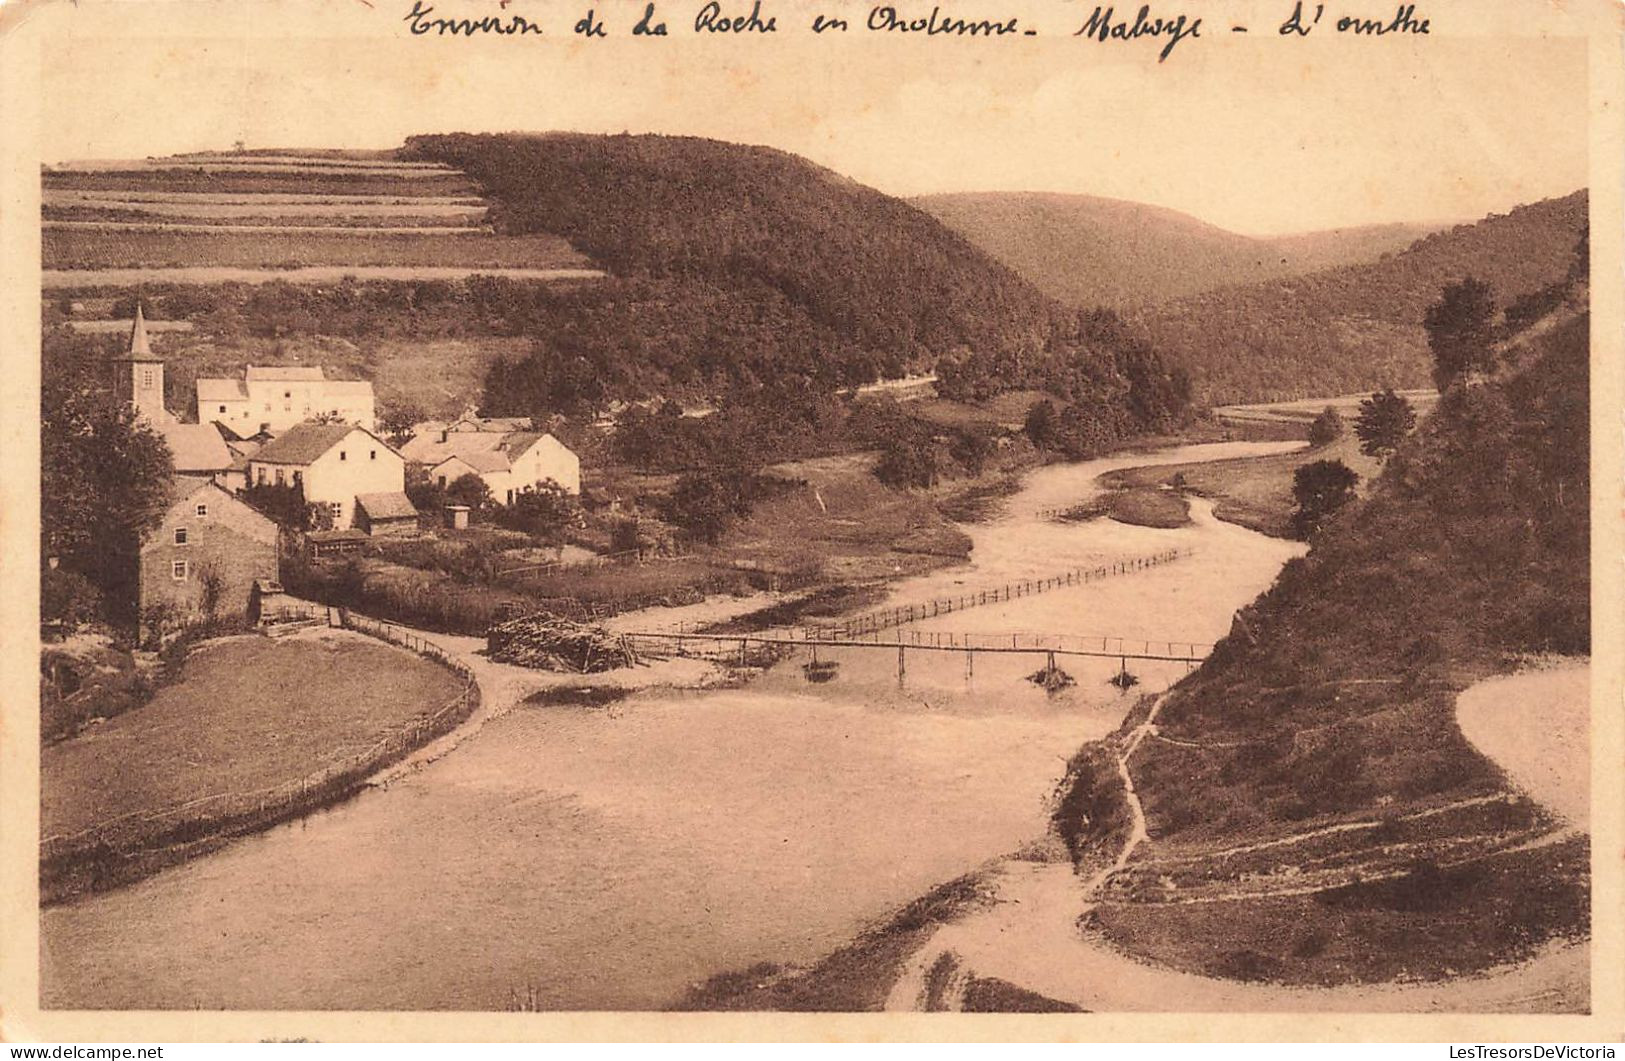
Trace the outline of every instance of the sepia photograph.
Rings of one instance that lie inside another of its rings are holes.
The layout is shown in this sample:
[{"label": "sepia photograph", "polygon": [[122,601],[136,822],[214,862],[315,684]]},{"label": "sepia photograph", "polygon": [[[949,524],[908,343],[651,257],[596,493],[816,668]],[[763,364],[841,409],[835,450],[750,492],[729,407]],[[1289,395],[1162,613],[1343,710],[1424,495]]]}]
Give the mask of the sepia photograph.
[{"label": "sepia photograph", "polygon": [[[1618,521],[1620,483],[1596,478],[1593,444],[1618,445],[1620,410],[1593,414],[1592,281],[1618,289],[1618,217],[1593,225],[1593,192],[1616,210],[1619,157],[1596,158],[1597,35],[1484,31],[1467,7],[1205,3],[1147,8],[750,4],[274,3],[37,5],[34,107],[7,223],[38,226],[6,283],[37,343],[5,349],[21,431],[38,439],[37,628],[9,662],[6,739],[38,769],[8,778],[6,821],[31,823],[6,926],[27,922],[31,1012],[446,1014],[638,1013],[1296,1014],[1581,1016],[1618,1010],[1618,969],[1592,939],[1618,928],[1618,894],[1594,910],[1593,835],[1618,847],[1618,749],[1594,793],[1594,711],[1618,726],[1617,659],[1593,657],[1593,514]],[[13,525],[8,595],[34,579],[32,529]],[[1036,1036],[1089,1036],[1088,1025],[1035,1024]]]}]

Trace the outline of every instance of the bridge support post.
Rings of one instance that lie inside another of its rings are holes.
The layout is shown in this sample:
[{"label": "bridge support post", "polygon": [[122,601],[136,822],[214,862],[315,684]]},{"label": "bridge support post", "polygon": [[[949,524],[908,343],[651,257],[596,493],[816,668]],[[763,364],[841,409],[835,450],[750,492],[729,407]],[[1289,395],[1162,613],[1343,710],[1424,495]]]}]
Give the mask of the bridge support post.
[{"label": "bridge support post", "polygon": [[899,643],[898,648],[897,671],[899,685],[903,684],[905,676],[905,649],[903,645]]},{"label": "bridge support post", "polygon": [[968,648],[965,653],[966,665],[966,669],[965,673],[967,684],[971,681],[974,675],[974,652]]}]

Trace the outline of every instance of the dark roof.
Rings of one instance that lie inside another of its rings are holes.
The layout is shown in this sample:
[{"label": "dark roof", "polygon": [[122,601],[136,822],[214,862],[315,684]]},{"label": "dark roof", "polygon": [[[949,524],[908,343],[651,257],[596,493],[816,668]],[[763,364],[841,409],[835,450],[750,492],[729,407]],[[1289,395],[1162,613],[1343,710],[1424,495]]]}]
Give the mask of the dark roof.
[{"label": "dark roof", "polygon": [[168,506],[172,506],[187,499],[200,489],[213,485],[212,478],[191,476],[176,474],[172,480],[168,496]]},{"label": "dark roof", "polygon": [[399,518],[417,518],[418,512],[404,492],[395,491],[357,494],[355,501],[364,510],[370,520],[383,520]]},{"label": "dark roof", "polygon": [[[291,427],[264,445],[251,459],[257,462],[276,464],[304,465],[312,463],[335,446],[353,431],[359,430],[376,440],[376,436],[355,424],[303,422]],[[389,448],[379,439],[379,444]]]}]

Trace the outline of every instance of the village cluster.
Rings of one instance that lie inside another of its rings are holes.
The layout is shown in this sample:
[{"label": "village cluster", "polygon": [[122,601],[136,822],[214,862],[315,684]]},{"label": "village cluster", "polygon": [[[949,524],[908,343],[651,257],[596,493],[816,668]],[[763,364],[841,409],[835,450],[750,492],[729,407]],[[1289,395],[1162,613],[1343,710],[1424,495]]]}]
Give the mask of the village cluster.
[{"label": "village cluster", "polygon": [[[581,492],[580,459],[551,433],[532,430],[529,418],[483,418],[471,412],[450,421],[427,421],[414,426],[408,440],[397,449],[378,433],[372,383],[328,378],[320,366],[246,366],[242,378],[198,378],[195,422],[183,421],[164,405],[164,362],[152,349],[142,309],[137,306],[126,354],[116,362],[115,391],[168,446],[176,475],[162,523],[143,540],[139,554],[139,604],[142,615],[157,606],[181,618],[258,609],[265,595],[279,593],[279,527],[242,498],[251,486],[296,487],[305,502],[326,508],[325,527],[306,536],[313,555],[353,551],[371,538],[418,536],[424,520],[407,493],[408,471],[444,487],[468,475],[481,480],[496,504],[505,504],[550,482],[573,496]],[[447,505],[446,518],[456,527],[467,526],[468,506]]]}]

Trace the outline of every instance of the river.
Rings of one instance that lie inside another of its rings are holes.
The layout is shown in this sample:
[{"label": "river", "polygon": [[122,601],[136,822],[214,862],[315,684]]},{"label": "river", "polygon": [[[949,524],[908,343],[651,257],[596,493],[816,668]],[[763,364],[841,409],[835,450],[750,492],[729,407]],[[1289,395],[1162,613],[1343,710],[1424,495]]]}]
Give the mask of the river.
[{"label": "river", "polygon": [[[646,690],[606,708],[523,705],[492,721],[448,756],[394,784],[111,893],[86,897],[42,912],[42,1004],[49,1008],[362,1009],[504,1009],[516,999],[559,1009],[657,1009],[710,975],[764,961],[810,962],[921,893],[1043,836],[1049,797],[1075,749],[1115,728],[1134,699],[1106,683],[1118,661],[1063,662],[1078,684],[1052,697],[1022,678],[1043,660],[1013,655],[967,668],[961,653],[910,652],[901,682],[892,651],[850,648],[820,651],[842,665],[834,682],[809,686],[793,657],[741,690]],[[1067,633],[1210,643],[1227,632],[1233,611],[1261,592],[1300,547],[1215,520],[1207,503],[1193,500],[1193,525],[1175,530],[1048,522],[1039,511],[1088,498],[1097,475],[1117,468],[1280,452],[1299,443],[1219,443],[1049,467],[1031,473],[997,520],[965,527],[975,542],[969,564],[896,584],[897,603],[953,595],[1178,546],[1192,554],[1164,566],[917,623],[938,631]],[[1143,692],[1160,689],[1186,672],[1183,664],[1129,664]]]}]

